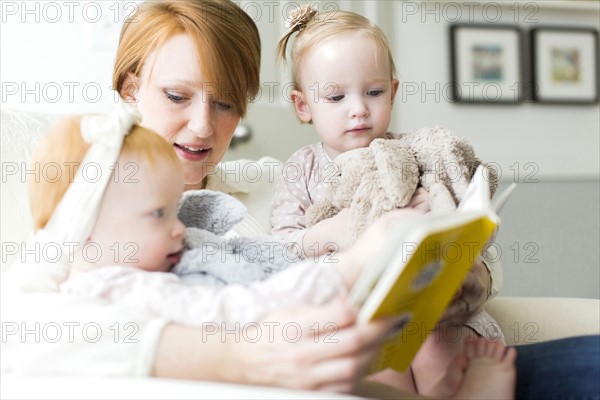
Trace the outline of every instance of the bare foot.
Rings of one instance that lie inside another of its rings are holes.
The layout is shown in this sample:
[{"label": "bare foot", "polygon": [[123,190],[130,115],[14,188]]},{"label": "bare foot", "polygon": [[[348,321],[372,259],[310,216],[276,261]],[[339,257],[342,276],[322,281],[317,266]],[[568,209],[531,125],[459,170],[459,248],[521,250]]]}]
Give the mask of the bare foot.
[{"label": "bare foot", "polygon": [[423,396],[435,398],[453,398],[465,380],[465,375],[469,361],[465,354],[460,354],[454,358],[449,365],[443,377],[436,383],[428,389],[426,393],[419,393]]},{"label": "bare foot", "polygon": [[502,343],[489,341],[484,338],[479,337],[466,344],[466,353],[469,358],[469,366],[465,374],[463,383],[459,391],[453,397],[459,399],[514,399],[515,391],[516,369],[514,365],[516,357],[516,350],[513,348],[506,348]]},{"label": "bare foot", "polygon": [[469,362],[466,354],[460,354],[451,361],[443,377],[435,384],[431,386],[427,393],[417,393],[414,383],[411,370],[401,373],[391,369],[382,370],[368,377],[363,383],[362,390],[358,393],[366,397],[382,399],[396,399],[415,398],[424,398],[422,396],[433,398],[452,398],[461,386],[465,379],[466,368]]},{"label": "bare foot", "polygon": [[388,386],[407,394],[417,394],[411,370],[410,369],[402,373],[389,368],[371,375],[366,379],[369,381]]}]

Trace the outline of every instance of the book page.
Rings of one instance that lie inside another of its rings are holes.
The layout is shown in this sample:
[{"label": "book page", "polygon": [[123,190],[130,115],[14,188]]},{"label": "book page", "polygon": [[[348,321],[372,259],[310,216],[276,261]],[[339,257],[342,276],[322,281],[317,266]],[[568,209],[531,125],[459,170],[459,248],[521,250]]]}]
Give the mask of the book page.
[{"label": "book page", "polygon": [[486,167],[480,165],[476,170],[470,183],[466,189],[463,197],[456,210],[462,212],[484,210],[488,208],[490,204],[490,189]]},{"label": "book page", "polygon": [[498,214],[503,207],[506,203],[508,199],[517,186],[518,185],[514,182],[505,189],[500,193],[494,197],[494,200],[492,201],[491,208]]}]

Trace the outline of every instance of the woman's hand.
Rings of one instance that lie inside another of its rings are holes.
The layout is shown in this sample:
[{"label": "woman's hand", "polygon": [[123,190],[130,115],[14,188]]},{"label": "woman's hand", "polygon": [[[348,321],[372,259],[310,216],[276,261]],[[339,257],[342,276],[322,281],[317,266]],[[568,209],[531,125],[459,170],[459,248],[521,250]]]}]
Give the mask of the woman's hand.
[{"label": "woman's hand", "polygon": [[205,328],[170,324],[165,327],[159,341],[152,372],[155,377],[204,380],[256,385],[275,386],[296,389],[351,392],[364,373],[380,342],[393,326],[393,320],[382,320],[364,325],[355,325],[356,312],[342,298],[321,306],[292,306],[282,307],[270,313],[259,323],[248,323],[226,331],[210,324]]},{"label": "woman's hand", "polygon": [[488,270],[481,260],[477,260],[473,265],[455,296],[454,299],[444,314],[440,322],[443,323],[456,323],[461,324],[465,322],[481,308],[487,300],[491,285],[490,274]]},{"label": "woman's hand", "polygon": [[378,219],[370,226],[365,231],[349,249],[336,255],[337,262],[335,266],[338,270],[347,288],[350,289],[353,285],[365,266],[369,266],[380,253],[388,241],[391,233],[408,218],[415,218],[422,215],[422,211],[411,208],[403,208],[389,212]]},{"label": "woman's hand", "polygon": [[252,324],[238,343],[231,342],[232,354],[238,355],[235,368],[240,377],[233,376],[235,382],[309,390],[321,390],[347,393],[353,391],[358,381],[364,374],[369,363],[381,341],[392,325],[392,321],[384,320],[364,325],[355,325],[355,312],[344,300],[338,299],[324,306],[296,306],[283,308],[271,313],[260,324]]}]

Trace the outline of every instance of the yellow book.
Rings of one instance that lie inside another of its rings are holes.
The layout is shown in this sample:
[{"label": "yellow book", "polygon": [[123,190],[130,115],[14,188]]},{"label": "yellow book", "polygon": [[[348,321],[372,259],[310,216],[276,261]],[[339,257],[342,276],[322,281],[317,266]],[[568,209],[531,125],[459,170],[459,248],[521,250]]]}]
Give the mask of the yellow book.
[{"label": "yellow book", "polygon": [[424,215],[405,220],[391,235],[389,243],[370,268],[365,269],[350,293],[351,299],[360,306],[357,322],[362,323],[382,317],[397,317],[399,332],[387,338],[371,367],[371,372],[389,368],[405,372],[427,336],[434,328],[472,266],[500,223],[497,211],[503,205],[514,188],[514,183],[498,196],[494,204],[490,204],[489,187],[483,167],[479,167],[456,211],[442,215]]}]

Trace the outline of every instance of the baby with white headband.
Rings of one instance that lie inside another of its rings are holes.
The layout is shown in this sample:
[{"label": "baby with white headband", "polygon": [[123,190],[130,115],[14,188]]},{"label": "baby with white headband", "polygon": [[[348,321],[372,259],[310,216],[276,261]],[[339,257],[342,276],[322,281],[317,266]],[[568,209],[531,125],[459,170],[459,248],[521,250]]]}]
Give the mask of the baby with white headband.
[{"label": "baby with white headband", "polygon": [[151,271],[167,272],[179,259],[183,246],[184,227],[177,217],[177,206],[183,190],[182,167],[170,144],[157,134],[136,124],[140,118],[131,107],[124,105],[111,115],[94,115],[67,118],[59,121],[43,139],[34,152],[32,163],[38,163],[41,169],[49,172],[52,165],[59,172],[53,176],[44,173],[41,180],[29,182],[30,203],[36,237],[40,240],[53,242],[62,246],[63,264],[70,267],[69,275],[73,277],[80,273],[102,265],[125,265]]}]

